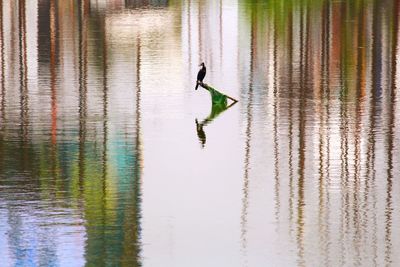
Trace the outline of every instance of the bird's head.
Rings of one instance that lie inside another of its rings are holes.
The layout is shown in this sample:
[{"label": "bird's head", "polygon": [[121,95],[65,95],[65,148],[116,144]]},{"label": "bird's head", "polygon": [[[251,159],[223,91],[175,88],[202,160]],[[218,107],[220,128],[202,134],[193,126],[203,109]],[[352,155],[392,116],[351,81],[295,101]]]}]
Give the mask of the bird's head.
[{"label": "bird's head", "polygon": [[203,61],[199,66],[200,67],[205,67],[205,65]]}]

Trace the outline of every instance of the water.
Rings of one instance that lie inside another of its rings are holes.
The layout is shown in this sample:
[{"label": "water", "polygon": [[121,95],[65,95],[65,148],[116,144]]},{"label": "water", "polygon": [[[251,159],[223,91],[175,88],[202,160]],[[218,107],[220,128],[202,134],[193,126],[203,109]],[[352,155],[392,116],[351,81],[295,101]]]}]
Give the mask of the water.
[{"label": "water", "polygon": [[[23,1],[1,1],[0,20],[1,85],[0,104],[0,266],[375,266],[400,265],[400,196],[399,121],[400,115],[398,88],[399,22],[400,4],[395,0],[319,1],[271,1],[255,3],[251,1]],[[194,90],[198,64],[204,61],[207,67],[206,82],[240,101],[226,110],[212,108],[209,93],[204,90]]]}]

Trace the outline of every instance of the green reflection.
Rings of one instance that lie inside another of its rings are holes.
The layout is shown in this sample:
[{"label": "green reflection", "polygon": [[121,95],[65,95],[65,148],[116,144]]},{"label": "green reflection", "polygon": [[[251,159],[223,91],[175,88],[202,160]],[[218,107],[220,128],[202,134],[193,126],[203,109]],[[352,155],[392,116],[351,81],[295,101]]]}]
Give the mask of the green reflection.
[{"label": "green reflection", "polygon": [[[298,255],[298,266],[314,263],[313,255],[324,255],[326,265],[368,265],[391,264],[395,259],[396,201],[395,186],[398,140],[396,136],[397,94],[398,28],[399,1],[358,0],[352,1],[303,0],[244,1],[239,1],[239,57],[247,57],[237,65],[245,117],[244,193],[241,224],[243,248],[251,244],[251,205],[264,205],[250,200],[252,177],[258,171],[257,161],[261,148],[250,144],[262,144],[268,135],[258,136],[258,130],[265,128],[273,132],[275,219],[283,237],[286,225]],[[11,257],[17,258],[16,265],[33,265],[38,257],[38,262],[57,265],[59,254],[57,248],[57,234],[54,229],[64,230],[67,219],[50,213],[64,209],[80,215],[82,221],[72,218],[74,224],[82,226],[84,255],[87,265],[141,265],[141,197],[140,62],[141,32],[149,28],[152,36],[158,35],[148,20],[129,29],[125,35],[136,35],[122,51],[125,61],[133,54],[132,71],[122,79],[118,72],[127,66],[109,66],[119,55],[116,48],[112,53],[107,38],[114,38],[109,19],[115,16],[119,26],[124,25],[124,13],[133,15],[133,20],[140,19],[139,8],[146,4],[146,13],[151,13],[151,8],[182,10],[178,1],[124,1],[103,9],[95,7],[95,1],[39,1],[37,12],[37,63],[27,48],[36,37],[35,32],[26,33],[36,21],[28,18],[27,0],[1,2],[0,36],[1,70],[0,179],[2,208],[7,211],[8,237]],[[132,104],[135,115],[113,125],[110,90],[113,72],[127,88],[127,79],[134,79]],[[208,38],[206,26],[218,24],[209,14],[206,2],[190,4],[188,23],[199,23],[199,42],[192,45],[199,48],[199,57],[215,57],[214,38]],[[229,107],[224,98],[217,100],[212,97],[211,113],[200,122],[196,118],[196,131],[202,147],[206,142],[205,128]],[[42,225],[23,221],[34,212],[46,214],[45,222],[55,226],[52,231]],[[148,35],[142,38],[147,51],[161,51],[154,40]],[[174,26],[178,47],[182,28],[179,13],[169,26]],[[29,78],[38,63],[38,81]],[[317,254],[311,234],[319,237]],[[70,95],[77,86],[76,98],[66,99]],[[51,111],[42,116],[42,104]],[[316,209],[318,213],[318,232],[314,219]],[[33,236],[39,229],[45,229],[45,234]],[[61,90],[62,84],[69,86],[67,93]],[[55,216],[62,219],[60,225],[53,221]],[[224,50],[225,43],[221,41],[217,49]],[[273,71],[273,85],[268,79]],[[267,109],[268,116],[259,115]],[[227,63],[232,65],[225,50]],[[377,238],[382,231],[384,238]],[[219,27],[222,31],[222,15]],[[227,24],[224,29],[231,30]]]},{"label": "green reflection", "polygon": [[[264,123],[274,122],[275,185],[277,225],[289,223],[287,231],[298,254],[297,262],[298,266],[307,266],[315,259],[328,265],[363,265],[390,264],[394,262],[393,222],[393,150],[393,142],[397,102],[397,78],[398,42],[400,5],[398,1],[357,0],[353,1],[308,0],[298,1],[239,1],[240,22],[239,39],[242,43],[240,63],[245,66],[242,75],[242,94],[250,99],[253,93],[255,104],[248,117],[253,116]],[[319,233],[314,237],[307,236],[315,231],[315,213],[309,211],[315,207],[315,195],[319,195],[318,220]],[[309,257],[308,253],[315,250],[314,239],[319,237],[318,257]],[[385,207],[385,219],[379,221],[376,214],[379,206]],[[385,240],[380,244],[378,228],[384,229]],[[258,107],[259,102],[272,118],[264,118],[265,114]],[[319,154],[315,156],[315,144],[319,142]],[[386,156],[386,161],[377,158],[376,153]],[[258,142],[266,137],[251,136]],[[254,89],[245,83],[249,80],[253,82]],[[317,168],[319,172],[318,178],[314,178]],[[337,231],[341,237],[335,240]]]},{"label": "green reflection", "polygon": [[[111,130],[114,122],[109,117],[109,63],[106,22],[105,14],[95,13],[92,17],[89,0],[70,3],[53,1],[37,3],[37,71],[39,75],[39,94],[46,97],[34,103],[37,92],[29,91],[33,84],[28,78],[30,73],[36,71],[27,61],[26,1],[10,1],[10,10],[14,9],[19,13],[11,12],[10,22],[15,31],[11,31],[11,43],[17,47],[6,51],[11,55],[5,56],[3,37],[0,42],[2,77],[9,75],[8,80],[14,78],[9,66],[16,66],[19,82],[15,85],[2,79],[1,98],[0,152],[0,185],[2,189],[0,196],[1,207],[6,210],[8,227],[6,241],[10,258],[6,258],[6,264],[21,266],[34,266],[38,265],[59,266],[66,252],[70,265],[79,265],[73,255],[68,255],[68,238],[75,238],[75,250],[83,254],[87,266],[141,266],[140,221],[141,206],[140,93],[140,42],[135,43],[134,59],[135,94],[130,104],[134,107],[134,116],[125,121],[122,130]],[[65,96],[61,85],[65,75],[61,70],[65,50],[72,59],[73,68],[78,80],[69,80],[70,91]],[[67,103],[78,108],[60,107],[68,96],[73,94],[74,86],[77,86],[76,98]],[[0,34],[3,36],[3,1],[0,5]],[[89,83],[90,78],[103,81],[94,90]],[[90,103],[92,97],[96,97],[94,91],[103,92],[98,103]],[[68,24],[72,39],[62,39]],[[49,103],[48,109],[40,109],[44,99]],[[5,99],[6,94],[15,95],[19,97]],[[94,41],[98,49],[91,48]],[[96,117],[91,114],[94,106]],[[94,72],[90,72],[90,66],[94,66]],[[38,118],[43,115],[43,122]]]},{"label": "green reflection", "polygon": [[204,149],[204,147],[206,143],[206,134],[204,131],[204,127],[208,125],[223,112],[231,107],[237,103],[238,102],[233,102],[228,105],[227,97],[211,87],[207,86],[207,90],[210,92],[211,98],[211,111],[209,115],[204,119],[200,122],[197,119],[195,120],[196,124],[197,137],[198,137],[201,145]]}]

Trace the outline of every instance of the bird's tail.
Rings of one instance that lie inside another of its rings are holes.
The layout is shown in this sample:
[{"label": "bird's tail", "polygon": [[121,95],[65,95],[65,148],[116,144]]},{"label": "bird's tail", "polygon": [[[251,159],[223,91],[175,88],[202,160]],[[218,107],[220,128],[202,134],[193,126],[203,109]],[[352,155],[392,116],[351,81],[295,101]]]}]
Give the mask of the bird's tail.
[{"label": "bird's tail", "polygon": [[199,82],[197,80],[195,90],[197,90],[199,85]]}]

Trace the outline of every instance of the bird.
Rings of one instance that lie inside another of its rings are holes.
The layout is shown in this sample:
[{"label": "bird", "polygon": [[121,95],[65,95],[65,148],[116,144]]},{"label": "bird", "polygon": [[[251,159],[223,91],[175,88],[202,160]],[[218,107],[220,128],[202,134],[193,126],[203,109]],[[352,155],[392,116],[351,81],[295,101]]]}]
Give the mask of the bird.
[{"label": "bird", "polygon": [[195,89],[196,91],[199,85],[199,83],[202,83],[204,78],[206,74],[206,67],[203,61],[199,66],[199,67],[202,66],[202,67],[199,71],[197,75],[197,80]]}]

